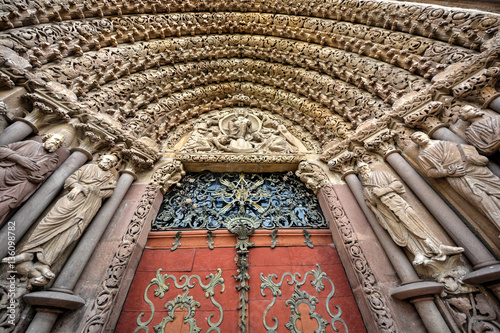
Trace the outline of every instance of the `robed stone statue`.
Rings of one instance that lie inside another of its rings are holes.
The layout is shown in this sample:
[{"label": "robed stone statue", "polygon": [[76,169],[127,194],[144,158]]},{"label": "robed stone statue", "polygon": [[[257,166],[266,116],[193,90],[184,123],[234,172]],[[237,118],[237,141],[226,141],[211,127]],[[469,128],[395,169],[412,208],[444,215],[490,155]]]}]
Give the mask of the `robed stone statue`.
[{"label": "robed stone statue", "polygon": [[422,220],[419,215],[407,202],[401,195],[405,192],[403,184],[388,172],[383,170],[372,171],[367,164],[361,163],[358,168],[362,180],[364,191],[364,197],[367,205],[373,212],[380,224],[389,234],[395,243],[399,246],[407,248],[414,256],[413,265],[427,265],[434,261],[442,261],[446,260],[447,256],[464,252],[463,248],[444,245],[437,238],[428,228]]},{"label": "robed stone statue", "polygon": [[[66,180],[64,187],[69,192],[59,199],[46,216],[42,219],[21,249],[19,254],[15,256],[16,270],[30,280],[29,284],[37,286],[47,285],[55,276],[50,267],[59,259],[70,245],[79,239],[86,228],[101,207],[102,199],[111,196],[116,185],[114,175],[110,170],[117,162],[115,155],[102,155],[97,164],[88,164],[81,167]],[[8,257],[2,261],[7,262]]]},{"label": "robed stone statue", "polygon": [[64,140],[64,136],[59,134],[47,134],[43,143],[31,140],[22,141],[0,146],[0,226],[6,222],[5,220],[11,210],[21,205],[45,180],[55,169],[58,163],[58,156],[55,151],[61,146]]},{"label": "robed stone statue", "polygon": [[486,166],[489,161],[487,157],[478,154],[477,150],[472,146],[447,141],[431,140],[428,135],[422,132],[416,132],[410,137],[420,148],[418,159],[419,164],[429,177],[436,178],[445,178],[450,185],[456,192],[467,200],[486,216],[500,229],[500,179],[491,172]]},{"label": "robed stone statue", "polygon": [[465,132],[467,141],[478,149],[480,153],[489,156],[499,151],[500,147],[500,115],[497,114],[489,117],[484,117],[484,113],[470,106],[461,107],[459,114],[459,118],[464,121],[470,123]]}]

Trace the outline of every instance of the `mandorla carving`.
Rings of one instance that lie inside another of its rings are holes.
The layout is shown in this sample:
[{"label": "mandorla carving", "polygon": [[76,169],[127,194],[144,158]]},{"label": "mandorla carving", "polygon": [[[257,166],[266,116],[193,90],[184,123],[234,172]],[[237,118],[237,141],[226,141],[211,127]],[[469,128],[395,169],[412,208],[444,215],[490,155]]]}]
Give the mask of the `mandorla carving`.
[{"label": "mandorla carving", "polygon": [[436,178],[445,178],[451,187],[460,195],[473,204],[481,212],[500,230],[500,179],[491,172],[485,165],[490,161],[486,157],[479,155],[473,146],[446,141],[432,140],[423,132],[415,132],[411,137],[414,142],[419,146],[418,162],[424,171],[429,177]]},{"label": "mandorla carving", "polygon": [[16,271],[23,276],[23,280],[28,280],[28,290],[33,286],[46,286],[55,276],[51,268],[61,257],[70,245],[78,240],[101,206],[102,199],[111,196],[116,185],[113,173],[109,171],[117,162],[115,155],[102,155],[97,164],[89,164],[80,168],[65,181],[65,188],[68,192],[62,197],[39,223],[11,262],[8,257],[1,261],[16,264]]},{"label": "mandorla carving", "polygon": [[252,112],[247,109],[237,109],[231,112],[223,114],[213,114],[205,118],[195,125],[194,130],[181,152],[212,152],[235,153],[272,153],[289,154],[298,152],[297,141],[284,126],[276,120],[265,114]]}]

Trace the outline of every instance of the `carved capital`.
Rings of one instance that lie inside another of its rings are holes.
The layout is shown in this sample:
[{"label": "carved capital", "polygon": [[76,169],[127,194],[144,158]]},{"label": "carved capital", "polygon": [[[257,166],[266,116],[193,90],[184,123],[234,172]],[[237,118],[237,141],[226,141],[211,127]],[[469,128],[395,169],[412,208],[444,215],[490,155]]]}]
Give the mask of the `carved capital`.
[{"label": "carved capital", "polygon": [[452,87],[451,91],[454,97],[458,99],[466,99],[474,102],[478,102],[482,103],[484,107],[487,107],[492,100],[500,95],[500,93],[494,88],[500,76],[500,68],[496,67],[491,67],[484,69],[472,76]]},{"label": "carved capital", "polygon": [[356,173],[355,168],[357,160],[356,154],[350,151],[345,151],[334,158],[328,162],[328,166],[332,171],[337,172],[341,174],[342,179],[346,177],[347,175],[351,174]]},{"label": "carved capital", "polygon": [[394,138],[396,134],[395,132],[389,129],[384,129],[375,133],[369,137],[365,139],[363,144],[364,148],[368,151],[376,152],[380,154],[385,157],[390,154],[395,152],[399,152],[398,148],[397,148],[395,143]]}]

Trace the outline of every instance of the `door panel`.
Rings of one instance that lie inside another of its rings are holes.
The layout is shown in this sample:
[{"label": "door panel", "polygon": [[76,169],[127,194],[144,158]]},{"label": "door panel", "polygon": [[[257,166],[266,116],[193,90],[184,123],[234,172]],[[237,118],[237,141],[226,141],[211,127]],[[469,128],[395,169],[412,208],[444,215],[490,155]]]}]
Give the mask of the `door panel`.
[{"label": "door panel", "polygon": [[[238,332],[240,296],[234,276],[238,274],[235,259],[237,254],[235,249],[236,237],[220,231],[215,240],[215,249],[209,250],[206,235],[198,232],[197,240],[186,231],[180,240],[181,246],[174,251],[169,250],[173,240],[172,233],[159,240],[158,236],[151,237],[145,250],[127,297],[116,331],[121,332],[145,332],[147,327],[150,332],[160,331],[169,332],[203,332]],[[331,243],[331,237],[328,230],[311,230],[313,249],[307,246],[296,230],[280,231],[276,248],[271,248],[269,232],[261,232],[255,237],[256,245],[249,250],[249,299],[247,332],[264,332],[273,331],[272,327],[277,324],[275,332],[334,332],[332,324],[341,332],[365,332],[364,326],[335,247]]]}]

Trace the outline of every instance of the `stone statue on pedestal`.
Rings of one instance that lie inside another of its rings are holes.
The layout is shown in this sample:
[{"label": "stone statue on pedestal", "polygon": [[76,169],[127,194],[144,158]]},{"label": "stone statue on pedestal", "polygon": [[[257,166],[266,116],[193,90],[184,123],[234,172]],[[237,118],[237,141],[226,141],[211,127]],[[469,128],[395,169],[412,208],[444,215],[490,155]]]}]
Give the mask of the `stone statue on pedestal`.
[{"label": "stone statue on pedestal", "polygon": [[58,156],[55,152],[62,144],[64,140],[64,136],[59,134],[47,134],[43,143],[31,140],[12,143],[4,146],[0,146],[0,226],[6,222],[5,219],[10,211],[24,202],[26,198],[34,192],[56,168],[58,161]]},{"label": "stone statue on pedestal", "polygon": [[487,156],[489,156],[499,151],[500,147],[500,115],[495,115],[484,118],[483,119],[484,113],[470,106],[466,106],[460,109],[459,118],[464,121],[471,123],[465,132],[466,138],[468,142],[477,148],[479,152]]},{"label": "stone statue on pedestal", "polygon": [[[88,164],[81,167],[66,180],[64,188],[68,191],[63,197],[59,199],[46,216],[42,219],[19,252],[14,258],[17,272],[29,279],[29,285],[42,286],[48,284],[55,276],[50,267],[61,257],[68,247],[79,239],[86,228],[101,207],[102,199],[111,196],[116,185],[114,174],[109,170],[117,163],[117,158],[113,155],[102,155],[97,164]],[[2,262],[13,263],[6,258]]]},{"label": "stone statue on pedestal", "polygon": [[472,146],[445,141],[435,140],[431,140],[428,135],[422,132],[416,132],[410,137],[420,148],[418,159],[420,165],[430,178],[446,178],[447,181],[456,192],[471,203],[494,223],[499,230],[500,228],[500,179],[491,172],[486,166],[489,160],[485,157],[478,154],[476,149]]},{"label": "stone statue on pedestal", "polygon": [[402,247],[406,247],[414,256],[413,265],[427,265],[435,261],[445,261],[448,255],[452,255],[460,253],[465,250],[460,247],[454,247],[443,245],[427,227],[418,214],[406,201],[401,195],[405,192],[403,184],[387,171],[380,170],[372,172],[367,164],[361,163],[358,168],[362,181],[364,189],[364,195],[367,205],[374,213],[381,226],[386,230],[397,245]]}]

